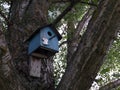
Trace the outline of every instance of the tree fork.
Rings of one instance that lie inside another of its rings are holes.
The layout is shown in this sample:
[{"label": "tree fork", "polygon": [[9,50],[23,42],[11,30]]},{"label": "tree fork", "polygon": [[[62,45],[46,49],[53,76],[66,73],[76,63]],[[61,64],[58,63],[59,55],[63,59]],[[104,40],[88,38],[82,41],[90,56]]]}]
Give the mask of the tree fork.
[{"label": "tree fork", "polygon": [[120,21],[119,15],[119,11],[120,11],[118,6],[120,5],[120,1],[118,0],[105,0],[101,0],[100,4],[99,5],[98,10],[95,11],[92,18],[89,23],[88,26],[87,30],[82,37],[77,50],[71,59],[72,61],[68,66],[64,75],[59,85],[58,86],[57,90],[88,90],[91,86],[101,66],[102,65],[110,45],[111,45],[114,39],[114,37],[116,37],[117,30],[119,30],[120,29],[119,27],[120,25],[118,24]]}]

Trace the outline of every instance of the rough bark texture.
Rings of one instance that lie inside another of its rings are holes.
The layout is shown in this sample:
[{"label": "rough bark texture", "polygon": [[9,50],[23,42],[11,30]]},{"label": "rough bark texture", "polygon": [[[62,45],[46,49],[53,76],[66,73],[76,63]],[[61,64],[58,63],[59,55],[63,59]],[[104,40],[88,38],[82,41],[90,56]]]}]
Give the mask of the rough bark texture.
[{"label": "rough bark texture", "polygon": [[[6,41],[2,32],[0,30],[0,89],[3,90],[54,90],[53,68],[53,60],[51,59],[47,59],[41,60],[41,73],[40,78],[37,78],[29,76],[29,57],[27,54],[27,43],[24,42],[37,28],[43,26],[47,24],[47,12],[49,5],[49,4],[48,0],[12,0],[10,12],[9,17],[9,21],[8,32],[6,36]],[[101,2],[98,8],[94,14],[88,26],[88,28],[86,32],[81,39],[81,42],[79,43],[77,51],[74,53],[72,57],[70,57],[70,62],[62,79],[57,89],[58,90],[88,90],[90,87],[98,71],[104,60],[104,58],[108,49],[108,48],[111,44],[117,31],[117,29],[120,29],[120,23],[119,25],[120,20],[119,15],[120,17],[119,11],[120,13],[120,1],[118,0],[101,0]],[[76,2],[82,0],[70,0]],[[59,0],[62,1],[69,1],[67,0]]]},{"label": "rough bark texture", "polygon": [[[19,76],[20,80],[21,81],[18,81],[20,84],[15,83],[17,84],[15,85],[22,85],[22,87],[20,86],[19,89],[17,88],[14,90],[39,90],[54,90],[54,86],[53,71],[53,61],[52,59],[42,60],[40,58],[41,62],[41,73],[40,78],[32,77],[29,74],[29,61],[30,61],[29,57],[27,53],[27,47],[28,47],[26,42],[23,42],[39,27],[41,27],[47,24],[48,23],[47,20],[48,4],[49,2],[46,0],[19,0],[15,1],[13,0],[11,4],[10,14],[9,17],[10,23],[8,29],[7,40],[11,55],[12,56],[11,61],[13,63],[15,70],[12,70]],[[15,89],[10,89],[13,90]],[[15,80],[14,78],[13,80]]]},{"label": "rough bark texture", "polygon": [[87,12],[79,22],[76,29],[75,30],[74,21],[68,21],[68,26],[67,31],[68,29],[67,34],[68,35],[67,38],[68,36],[67,41],[67,48],[68,46],[67,53],[67,64],[69,64],[72,56],[76,50],[80,41],[81,37],[80,33],[83,29],[84,28],[86,23],[88,22],[90,18],[92,13],[93,13],[94,9],[95,8],[90,8]]},{"label": "rough bark texture", "polygon": [[8,48],[7,42],[6,42],[4,33],[2,32],[2,28],[0,24],[0,89],[3,90],[22,90],[20,89],[24,90],[24,87],[23,89],[21,82],[20,84],[20,79],[18,75],[16,74],[14,70],[15,70],[13,67],[13,63],[11,62],[12,58],[10,54],[10,52]]},{"label": "rough bark texture", "polygon": [[120,23],[119,25],[120,20],[119,15],[120,17],[120,1],[118,0],[101,0],[101,1],[98,8],[94,13],[92,18],[88,26],[88,28],[84,35],[82,37],[77,50],[74,54],[71,60],[73,61],[68,65],[68,66],[64,75],[57,89],[58,90],[88,90],[91,86],[91,85],[95,78],[99,70],[101,65],[102,65],[110,45],[111,45],[116,35],[118,29],[120,29]]}]

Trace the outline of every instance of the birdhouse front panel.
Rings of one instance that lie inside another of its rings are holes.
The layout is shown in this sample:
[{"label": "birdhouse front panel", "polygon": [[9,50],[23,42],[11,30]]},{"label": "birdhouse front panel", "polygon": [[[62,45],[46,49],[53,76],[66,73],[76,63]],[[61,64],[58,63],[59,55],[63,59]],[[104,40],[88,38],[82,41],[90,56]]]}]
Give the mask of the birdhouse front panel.
[{"label": "birdhouse front panel", "polygon": [[43,28],[40,32],[40,39],[41,47],[54,52],[58,52],[59,49],[58,44],[58,38],[56,34],[54,33],[50,27],[47,27]]},{"label": "birdhouse front panel", "polygon": [[50,56],[53,56],[55,53],[59,51],[58,41],[62,38],[61,37],[60,35],[57,31],[57,30],[49,26],[45,26],[47,27],[40,28],[33,34],[32,35],[28,40],[29,40],[29,43],[28,54],[31,55],[42,58],[46,58]]}]

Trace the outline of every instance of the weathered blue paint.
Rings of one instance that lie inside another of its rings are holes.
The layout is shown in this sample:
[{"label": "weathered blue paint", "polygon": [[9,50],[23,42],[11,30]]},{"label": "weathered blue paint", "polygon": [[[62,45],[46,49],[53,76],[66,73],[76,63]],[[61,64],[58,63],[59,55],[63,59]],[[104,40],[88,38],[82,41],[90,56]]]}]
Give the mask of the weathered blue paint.
[{"label": "weathered blue paint", "polygon": [[31,39],[30,38],[28,50],[28,54],[30,54],[40,47],[40,32],[38,33]]},{"label": "weathered blue paint", "polygon": [[30,40],[29,38],[29,43],[28,54],[36,53],[37,51],[37,53],[42,55],[49,56],[56,54],[55,53],[59,51],[59,47],[58,44],[59,38],[52,28],[50,27],[45,27],[41,29],[40,28],[39,33],[38,31],[35,35],[34,34]]},{"label": "weathered blue paint", "polygon": [[[58,52],[59,49],[58,44],[58,39],[56,35],[51,29],[52,28],[47,27],[45,28],[42,30],[41,29],[40,35],[40,39],[41,43],[40,41],[41,45],[41,46],[45,47],[47,49],[51,49],[57,52]],[[42,42],[42,38],[47,38],[48,40],[48,45],[44,45]]]}]

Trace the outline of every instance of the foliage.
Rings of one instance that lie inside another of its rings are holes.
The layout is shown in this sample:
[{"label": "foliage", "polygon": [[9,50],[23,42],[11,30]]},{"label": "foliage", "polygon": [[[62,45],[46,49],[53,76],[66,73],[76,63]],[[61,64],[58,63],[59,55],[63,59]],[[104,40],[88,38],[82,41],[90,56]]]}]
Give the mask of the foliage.
[{"label": "foliage", "polygon": [[118,37],[117,37],[109,51],[108,56],[107,54],[106,60],[101,68],[101,69],[98,75],[99,76],[98,83],[100,86],[105,84],[109,82],[110,81],[112,81],[116,79],[120,78],[120,34],[119,36],[120,33],[118,33]]},{"label": "foliage", "polygon": [[[96,85],[102,86],[109,82],[114,80],[120,78],[120,59],[119,61],[120,55],[119,56],[120,52],[120,36],[119,34],[117,38],[114,42],[110,50],[109,49],[109,54],[108,54],[105,62],[101,69],[96,78],[96,83],[97,81]],[[60,52],[55,56],[55,60],[54,64],[55,70],[56,84],[58,84],[65,70],[66,65],[66,61],[67,47],[68,46],[64,45],[60,48]],[[81,4],[79,4],[75,6],[70,13],[65,16],[63,20],[59,23],[59,27],[69,21],[76,21],[73,23],[76,23],[81,20],[82,17],[88,8],[89,6]],[[52,7],[51,12],[53,13],[53,17],[50,17],[52,22],[67,6],[68,4],[67,2],[67,5],[63,4],[58,7],[58,5]],[[66,35],[68,34],[64,34],[64,38],[63,41],[67,40],[67,36]],[[98,0],[94,0],[94,3],[97,4]],[[65,32],[66,30],[63,31],[66,33],[68,32]],[[87,2],[89,1],[87,0],[86,0]]]},{"label": "foliage", "polygon": [[4,17],[7,17],[8,17],[9,9],[9,4],[3,0],[1,1],[0,2],[0,13],[1,13],[3,14],[0,14],[0,21],[2,22],[3,30],[5,30],[7,26],[7,21],[5,21],[5,18],[4,19],[3,16],[4,13]]},{"label": "foliage", "polygon": [[[61,44],[63,42],[67,41],[67,22],[71,21],[75,21],[74,22],[76,26],[76,22],[77,24],[79,20],[80,21],[82,17],[89,7],[90,6],[87,6],[82,4],[78,4],[70,11],[72,12],[70,12],[66,15],[65,16],[61,21],[60,23],[59,21],[59,25],[57,25],[59,31],[62,35],[62,39],[60,43]],[[56,81],[55,79],[56,85],[57,85],[61,79],[62,76],[65,71],[67,60],[66,62],[67,48],[67,43],[64,44],[60,47],[60,51],[59,52],[54,58],[55,61],[54,62],[55,73],[54,74]],[[49,22],[53,22],[57,16],[59,16],[62,11],[67,7],[69,3],[63,3],[61,4],[57,5],[59,4],[52,5],[48,12],[49,12]]]},{"label": "foliage", "polygon": [[66,53],[67,51],[66,50],[67,48],[65,44],[64,46],[60,48],[60,53],[55,56],[54,59],[55,57],[54,62],[54,69],[55,69],[54,74],[56,81],[55,79],[55,83],[57,86],[60,80],[61,80],[62,76],[65,71],[66,65]]}]

